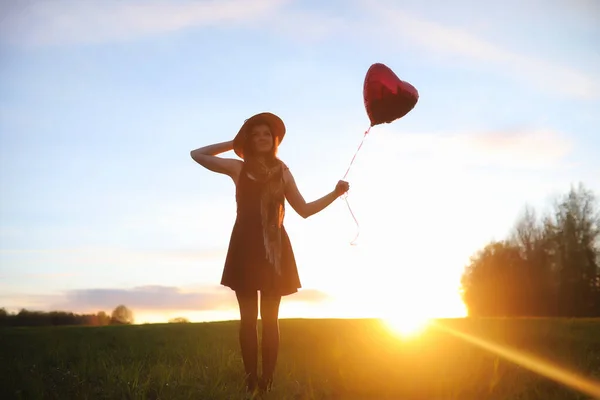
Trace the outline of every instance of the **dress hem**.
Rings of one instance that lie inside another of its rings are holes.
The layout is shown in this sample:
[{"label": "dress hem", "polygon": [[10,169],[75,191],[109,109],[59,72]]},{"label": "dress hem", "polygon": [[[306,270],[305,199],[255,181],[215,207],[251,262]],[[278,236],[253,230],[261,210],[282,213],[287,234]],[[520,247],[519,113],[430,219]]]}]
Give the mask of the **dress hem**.
[{"label": "dress hem", "polygon": [[[228,288],[232,290],[233,291],[250,291],[254,292],[258,291],[267,293],[273,293],[273,291],[270,291],[266,289],[258,288],[247,288],[249,287],[236,288],[235,285],[223,283],[221,281],[220,285]],[[293,294],[298,293],[301,288],[302,287],[298,287],[298,288],[283,290],[275,290],[276,294],[277,294],[283,297],[284,296],[288,296]]]}]

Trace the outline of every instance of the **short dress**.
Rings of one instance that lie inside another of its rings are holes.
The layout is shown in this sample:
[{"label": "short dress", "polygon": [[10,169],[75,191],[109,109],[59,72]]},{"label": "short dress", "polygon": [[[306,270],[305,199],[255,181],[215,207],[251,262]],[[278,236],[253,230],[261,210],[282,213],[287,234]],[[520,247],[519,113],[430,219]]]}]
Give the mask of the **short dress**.
[{"label": "short dress", "polygon": [[284,296],[297,292],[301,287],[296,261],[289,237],[284,226],[281,230],[282,238],[281,275],[277,274],[266,256],[266,252],[264,247],[260,205],[261,190],[265,184],[250,178],[244,164],[236,188],[237,216],[232,231],[222,276],[221,284],[230,288],[235,291],[245,292],[258,291],[269,294]]}]

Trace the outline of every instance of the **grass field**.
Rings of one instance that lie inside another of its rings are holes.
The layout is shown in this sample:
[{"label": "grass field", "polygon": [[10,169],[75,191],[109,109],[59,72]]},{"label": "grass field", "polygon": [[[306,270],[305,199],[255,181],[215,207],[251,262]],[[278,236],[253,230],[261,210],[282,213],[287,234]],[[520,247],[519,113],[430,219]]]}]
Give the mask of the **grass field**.
[{"label": "grass field", "polygon": [[[8,328],[0,331],[0,399],[243,399],[243,370],[237,339],[237,321],[216,323],[89,327]],[[402,339],[377,320],[281,320],[281,349],[273,391],[263,398],[276,399],[584,399],[592,398],[517,365],[436,327],[432,327],[417,337]],[[600,379],[600,320],[516,319],[437,320],[442,326],[499,344],[531,353],[590,378]]]}]

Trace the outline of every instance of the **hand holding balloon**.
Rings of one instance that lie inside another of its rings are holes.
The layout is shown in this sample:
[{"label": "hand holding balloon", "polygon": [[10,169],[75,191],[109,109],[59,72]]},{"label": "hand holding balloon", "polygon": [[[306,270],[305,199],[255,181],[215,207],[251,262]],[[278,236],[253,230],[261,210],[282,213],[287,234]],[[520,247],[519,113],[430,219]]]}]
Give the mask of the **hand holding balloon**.
[{"label": "hand holding balloon", "polygon": [[345,181],[341,180],[337,182],[337,184],[334,191],[335,193],[338,197],[346,193],[349,189],[349,183]]}]

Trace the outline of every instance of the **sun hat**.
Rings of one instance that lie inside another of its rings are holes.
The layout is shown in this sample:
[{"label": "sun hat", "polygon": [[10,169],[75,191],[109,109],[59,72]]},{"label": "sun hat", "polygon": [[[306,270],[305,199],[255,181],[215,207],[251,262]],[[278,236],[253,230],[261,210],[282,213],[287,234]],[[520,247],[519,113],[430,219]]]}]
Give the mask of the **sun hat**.
[{"label": "sun hat", "polygon": [[249,128],[259,123],[266,123],[269,127],[274,138],[279,138],[278,142],[281,143],[286,132],[286,128],[282,119],[273,113],[267,112],[261,112],[245,120],[244,123],[235,137],[233,141],[233,150],[239,157],[243,159],[243,149],[247,134],[249,133]]}]

